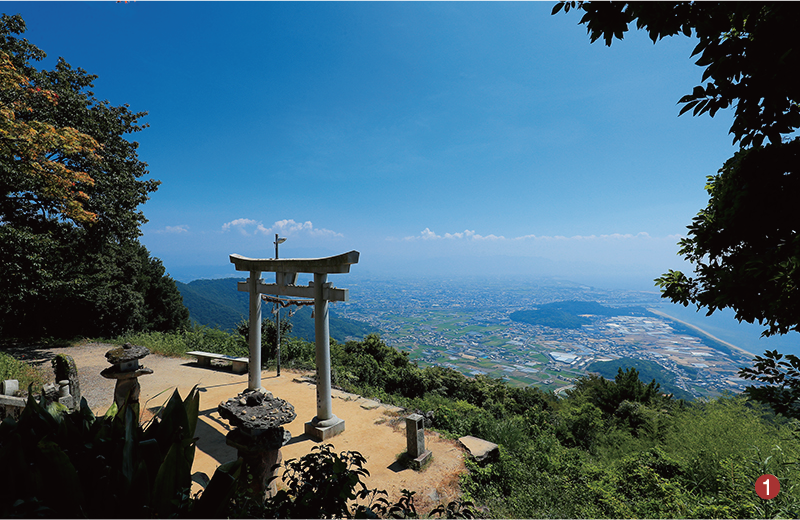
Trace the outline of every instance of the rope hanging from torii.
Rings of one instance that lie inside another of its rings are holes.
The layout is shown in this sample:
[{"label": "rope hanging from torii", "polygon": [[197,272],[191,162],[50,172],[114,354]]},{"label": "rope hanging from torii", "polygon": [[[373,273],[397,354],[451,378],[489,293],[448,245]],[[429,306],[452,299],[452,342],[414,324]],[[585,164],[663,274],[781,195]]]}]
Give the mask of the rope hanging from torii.
[{"label": "rope hanging from torii", "polygon": [[[301,306],[313,306],[315,302],[311,300],[282,299],[274,296],[262,294],[261,297],[263,301],[273,303],[278,305],[272,310],[272,315],[277,315],[279,306],[285,308],[293,305],[298,307],[289,311],[289,317],[293,316]],[[314,315],[312,309],[312,317]]]},{"label": "rope hanging from torii", "polygon": [[261,296],[263,301],[280,304],[284,308],[291,305],[303,306],[304,305],[314,305],[314,300],[303,300],[287,299],[283,299],[273,296],[262,294]]}]

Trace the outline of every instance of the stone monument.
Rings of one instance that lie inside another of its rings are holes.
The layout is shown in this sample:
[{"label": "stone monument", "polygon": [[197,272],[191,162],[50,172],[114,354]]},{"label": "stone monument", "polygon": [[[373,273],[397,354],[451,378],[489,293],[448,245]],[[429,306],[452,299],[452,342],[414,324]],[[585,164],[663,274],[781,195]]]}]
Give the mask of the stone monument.
[{"label": "stone monument", "polygon": [[73,358],[71,356],[63,354],[58,354],[52,359],[52,364],[56,380],[61,387],[59,390],[60,397],[65,397],[65,391],[63,388],[62,382],[66,381],[68,387],[66,391],[67,395],[71,396],[71,406],[69,406],[73,411],[80,409],[81,395],[77,368]]},{"label": "stone monument", "polygon": [[[261,294],[314,298],[316,362],[317,415],[305,424],[305,433],[318,440],[323,441],[345,430],[345,422],[332,413],[329,319],[328,301],[348,301],[348,289],[335,289],[327,279],[327,275],[333,273],[348,273],[352,264],[358,263],[360,253],[356,250],[336,256],[320,258],[294,259],[254,259],[235,254],[229,256],[237,271],[249,271],[248,281],[238,283],[238,291],[250,292],[249,335],[250,358],[248,389],[255,390],[261,388]],[[297,273],[312,273],[315,279],[306,286],[296,286]],[[262,272],[276,272],[276,284],[265,284],[260,277]]]},{"label": "stone monument", "polygon": [[420,469],[427,461],[431,456],[431,452],[425,449],[424,428],[424,416],[415,413],[406,417],[407,450],[407,454],[410,460],[410,464],[413,469]]},{"label": "stone monument", "polygon": [[106,358],[112,366],[105,369],[100,373],[104,378],[116,380],[114,395],[114,400],[119,410],[127,402],[131,404],[139,402],[140,388],[138,377],[154,373],[151,369],[139,365],[139,360],[151,353],[145,346],[137,346],[127,343],[122,346],[109,350],[106,354]]}]

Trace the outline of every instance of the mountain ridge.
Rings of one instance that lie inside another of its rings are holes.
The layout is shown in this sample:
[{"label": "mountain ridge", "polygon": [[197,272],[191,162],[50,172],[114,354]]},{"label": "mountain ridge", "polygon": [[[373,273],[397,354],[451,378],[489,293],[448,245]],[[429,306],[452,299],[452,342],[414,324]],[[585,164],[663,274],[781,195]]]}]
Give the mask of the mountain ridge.
[{"label": "mountain ridge", "polygon": [[[222,278],[220,279],[198,279],[187,283],[175,282],[190,313],[191,320],[201,325],[219,328],[232,332],[241,321],[246,320],[249,312],[249,293],[238,291],[238,282],[244,278]],[[330,337],[341,342],[351,339],[360,339],[369,333],[378,332],[375,328],[361,321],[336,316],[331,310],[330,319]],[[290,317],[288,309],[283,311],[281,315],[288,318],[293,328],[290,336],[314,342],[314,323],[311,317],[311,309],[301,308]],[[263,319],[268,319],[273,316],[271,312],[271,305],[262,304]]]}]

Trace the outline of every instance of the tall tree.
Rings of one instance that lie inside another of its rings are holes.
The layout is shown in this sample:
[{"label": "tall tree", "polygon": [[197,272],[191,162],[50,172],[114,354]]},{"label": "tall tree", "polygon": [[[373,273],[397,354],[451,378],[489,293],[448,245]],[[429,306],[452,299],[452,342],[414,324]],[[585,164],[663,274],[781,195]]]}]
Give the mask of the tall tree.
[{"label": "tall tree", "polygon": [[[100,147],[94,139],[70,126],[54,125],[38,116],[37,108],[49,106],[54,108],[59,102],[59,95],[52,90],[33,84],[27,76],[15,66],[10,55],[6,52],[7,32],[18,30],[24,26],[22,19],[4,16],[0,21],[0,41],[3,45],[0,51],[0,167],[3,173],[0,187],[6,195],[2,201],[2,213],[30,211],[56,212],[77,222],[93,222],[96,216],[85,209],[84,204],[88,196],[81,190],[93,185],[93,181],[87,173],[72,169],[58,158],[82,155],[95,162],[101,158],[94,152]],[[40,60],[40,54],[30,51],[30,56]]]},{"label": "tall tree", "polygon": [[173,280],[164,274],[163,266],[138,241],[145,218],[139,208],[157,188],[159,181],[142,179],[147,173],[147,165],[137,157],[137,143],[125,137],[146,127],[139,121],[147,113],[131,111],[127,105],[117,106],[96,99],[92,90],[96,77],[59,59],[53,71],[37,70],[33,64],[46,54],[26,40],[15,37],[25,31],[25,24],[20,15],[0,17],[0,61],[2,77],[0,104],[0,250],[3,254],[0,263],[0,327],[6,334],[113,335],[129,330],[167,330],[188,325],[188,315]]},{"label": "tall tree", "polygon": [[[694,2],[559,2],[552,13],[577,9],[584,13],[579,23],[585,24],[592,42],[602,38],[609,47],[614,39],[622,40],[631,23],[646,31],[654,43],[667,36],[682,34],[700,39],[692,54],[704,69],[700,85],[678,101],[683,105],[680,113],[715,115],[721,108],[736,107],[730,132],[741,149],[714,175],[709,175],[706,187],[710,197],[708,205],[692,220],[687,237],[681,240],[679,254],[694,264],[694,277],[672,270],[655,280],[665,298],[685,306],[692,303],[712,314],[719,309],[732,308],[738,320],[765,325],[764,336],[800,330],[800,214],[795,208],[800,196],[800,140],[795,133],[800,124],[800,84],[796,79],[800,64],[800,51],[795,34],[800,18],[800,5],[793,2],[762,3]],[[739,375],[772,384],[778,382],[770,371],[780,356],[767,352],[767,358],[756,358],[755,370],[745,369]],[[785,398],[789,392],[750,392],[767,400],[778,395]],[[792,383],[798,373],[788,370],[785,383]]]},{"label": "tall tree", "polygon": [[700,39],[691,56],[698,56],[696,64],[704,68],[701,84],[680,100],[683,112],[714,115],[720,109],[736,107],[730,132],[741,148],[716,174],[708,177],[709,204],[693,219],[688,236],[680,242],[680,254],[695,264],[695,279],[673,270],[657,279],[665,297],[685,305],[694,303],[711,313],[726,306],[735,310],[737,319],[766,325],[765,335],[800,330],[800,271],[796,268],[800,254],[800,216],[793,209],[800,191],[798,156],[800,143],[794,133],[800,125],[800,85],[796,80],[796,71],[800,69],[800,50],[792,34],[800,21],[800,5],[793,3],[661,2],[654,3],[562,2],[554,6],[553,13],[574,8],[585,12],[579,23],[585,24],[592,42],[602,38],[609,47],[615,38],[621,40],[631,23],[646,31],[654,42],[666,36],[681,34]]}]

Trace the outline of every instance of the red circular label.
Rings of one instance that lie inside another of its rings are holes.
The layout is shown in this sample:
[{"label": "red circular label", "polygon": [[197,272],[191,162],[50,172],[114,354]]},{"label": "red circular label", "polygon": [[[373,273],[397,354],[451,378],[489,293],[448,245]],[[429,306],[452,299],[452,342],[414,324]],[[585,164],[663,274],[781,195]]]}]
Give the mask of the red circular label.
[{"label": "red circular label", "polygon": [[780,490],[780,484],[778,480],[774,475],[768,474],[764,474],[757,479],[755,485],[755,490],[759,497],[766,500],[771,499],[777,496]]}]

